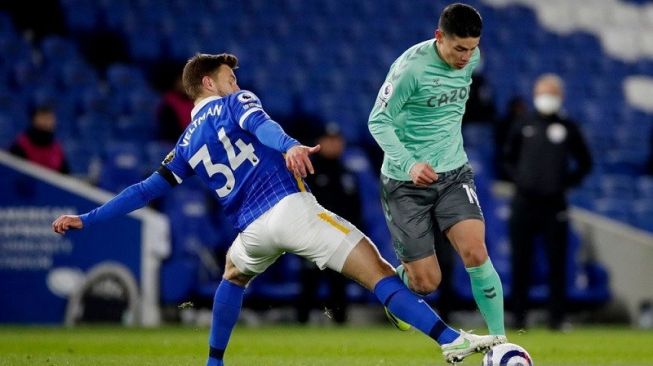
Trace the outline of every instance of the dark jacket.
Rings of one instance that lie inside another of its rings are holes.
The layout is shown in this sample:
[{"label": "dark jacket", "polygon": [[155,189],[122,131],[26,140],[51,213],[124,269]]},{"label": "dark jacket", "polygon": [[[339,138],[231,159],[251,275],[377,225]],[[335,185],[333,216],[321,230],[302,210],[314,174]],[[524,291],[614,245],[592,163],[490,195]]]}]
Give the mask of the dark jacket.
[{"label": "dark jacket", "polygon": [[518,192],[525,195],[548,196],[563,194],[568,188],[578,185],[591,170],[592,162],[589,150],[579,130],[573,122],[559,115],[545,116],[538,114],[533,114],[524,120],[514,125],[508,135],[503,149],[505,169],[509,177],[516,185]]},{"label": "dark jacket", "polygon": [[361,227],[362,219],[360,196],[357,179],[354,173],[347,168],[340,160],[329,159],[325,158],[319,154],[315,154],[312,158],[315,169],[315,174],[307,176],[306,180],[311,190],[322,206],[349,221],[357,227]]}]

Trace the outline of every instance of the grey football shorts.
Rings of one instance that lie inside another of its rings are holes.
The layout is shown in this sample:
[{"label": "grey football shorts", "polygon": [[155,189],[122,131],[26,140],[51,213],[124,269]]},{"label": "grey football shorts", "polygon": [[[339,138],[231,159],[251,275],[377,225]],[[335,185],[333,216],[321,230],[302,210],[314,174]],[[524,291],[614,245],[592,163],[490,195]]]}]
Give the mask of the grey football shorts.
[{"label": "grey football shorts", "polygon": [[476,189],[473,177],[473,172],[468,163],[459,168],[446,172],[438,173],[439,179],[428,187],[418,187],[411,181],[398,181],[381,174],[381,186],[382,203],[387,224],[392,237],[393,244],[397,257],[404,262],[409,262],[424,258],[434,254],[436,241],[448,241],[444,232],[458,222],[468,219],[476,219],[483,220],[483,214],[476,193]]}]

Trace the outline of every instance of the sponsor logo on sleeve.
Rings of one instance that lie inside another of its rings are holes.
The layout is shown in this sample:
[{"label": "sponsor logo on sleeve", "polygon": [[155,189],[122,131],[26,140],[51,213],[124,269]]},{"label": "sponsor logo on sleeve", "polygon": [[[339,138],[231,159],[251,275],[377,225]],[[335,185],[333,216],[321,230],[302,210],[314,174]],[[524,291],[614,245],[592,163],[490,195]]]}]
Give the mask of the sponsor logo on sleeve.
[{"label": "sponsor logo on sleeve", "polygon": [[173,150],[172,150],[166,156],[162,162],[163,165],[166,165],[170,163],[173,159],[175,155],[175,151]]},{"label": "sponsor logo on sleeve", "polygon": [[390,81],[386,81],[382,86],[379,95],[378,99],[381,106],[385,108],[394,91],[394,87],[392,83]]},{"label": "sponsor logo on sleeve", "polygon": [[385,102],[387,102],[392,95],[394,91],[394,87],[392,83],[388,81],[387,81],[382,85],[381,90],[380,98]]}]

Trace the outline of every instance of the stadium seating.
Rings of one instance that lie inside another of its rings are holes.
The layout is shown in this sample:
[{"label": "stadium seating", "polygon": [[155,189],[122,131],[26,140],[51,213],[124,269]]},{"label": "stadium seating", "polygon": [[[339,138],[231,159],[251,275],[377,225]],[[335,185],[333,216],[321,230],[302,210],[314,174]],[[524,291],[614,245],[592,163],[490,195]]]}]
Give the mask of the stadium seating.
[{"label": "stadium seating", "polygon": [[[61,0],[70,36],[53,35],[36,42],[18,33],[8,15],[0,12],[0,53],[12,56],[0,58],[0,143],[4,148],[27,122],[28,110],[36,104],[54,104],[59,118],[59,136],[63,141],[74,175],[84,178],[91,174],[94,162],[102,161],[100,185],[115,191],[155,169],[171,146],[155,140],[155,113],[159,94],[149,85],[150,67],[165,58],[183,61],[197,52],[235,52],[241,59],[241,70],[237,72],[241,86],[255,90],[273,117],[288,115],[298,99],[306,110],[339,123],[352,148],[347,159],[357,166],[359,183],[365,187],[363,201],[366,230],[387,258],[395,261],[378,200],[377,172],[372,171],[357,143],[369,140],[366,122],[372,103],[391,63],[406,47],[432,36],[438,11],[449,2],[436,0],[353,2],[325,0],[306,2],[287,0],[232,2],[213,0],[197,2],[174,2],[111,0],[107,1]],[[616,24],[628,14],[613,13],[599,6],[580,13],[564,13],[565,1],[550,2],[561,7],[556,13],[537,14],[533,8],[523,5],[493,6],[491,1],[470,0],[483,14],[485,25],[482,41],[483,73],[494,92],[496,108],[502,114],[509,99],[517,94],[530,99],[533,78],[542,72],[560,72],[567,84],[567,113],[580,124],[594,154],[595,166],[592,175],[570,196],[573,203],[652,232],[650,209],[653,186],[649,178],[641,178],[650,148],[653,117],[626,104],[622,90],[623,79],[630,74],[653,74],[653,61],[641,58],[624,61],[611,57],[591,30],[597,24]],[[478,177],[479,192],[488,220],[488,243],[497,267],[509,279],[505,203],[482,189],[494,178],[492,132],[488,126],[465,126],[465,145]],[[76,37],[94,31],[112,32],[125,39],[132,62],[123,62],[96,68],[88,62]],[[556,15],[582,27],[565,33],[555,33],[540,23]],[[170,290],[176,300],[199,287],[188,287],[191,275]],[[167,273],[196,270],[186,259],[163,270]],[[597,278],[602,277],[593,264],[579,263],[574,269]],[[263,275],[250,293],[271,295]],[[199,218],[177,217],[180,213],[166,207],[165,212],[184,223]],[[455,282],[465,291],[468,281],[463,271]],[[290,278],[289,273],[270,274],[270,281]],[[189,239],[176,236],[177,243]],[[288,293],[297,290],[290,283]],[[636,5],[644,0],[629,0]]]},{"label": "stadium seating", "polygon": [[143,157],[138,144],[122,142],[109,143],[102,157],[102,165],[100,177],[98,183],[101,188],[117,193],[132,184],[142,179],[144,175],[143,168]]}]

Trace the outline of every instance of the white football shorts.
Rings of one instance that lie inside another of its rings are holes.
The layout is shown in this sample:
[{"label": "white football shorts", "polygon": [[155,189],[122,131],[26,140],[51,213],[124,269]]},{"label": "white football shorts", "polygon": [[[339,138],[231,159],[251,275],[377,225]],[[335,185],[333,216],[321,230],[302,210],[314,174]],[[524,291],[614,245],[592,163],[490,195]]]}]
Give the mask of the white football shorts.
[{"label": "white football shorts", "polygon": [[254,275],[262,273],[280,256],[286,252],[294,253],[314,262],[320,269],[329,268],[341,273],[346,259],[353,248],[364,236],[362,232],[350,223],[322,207],[310,192],[299,192],[287,196],[253,222],[242,232],[237,236],[228,252],[229,257],[241,273],[248,275]]}]

